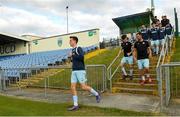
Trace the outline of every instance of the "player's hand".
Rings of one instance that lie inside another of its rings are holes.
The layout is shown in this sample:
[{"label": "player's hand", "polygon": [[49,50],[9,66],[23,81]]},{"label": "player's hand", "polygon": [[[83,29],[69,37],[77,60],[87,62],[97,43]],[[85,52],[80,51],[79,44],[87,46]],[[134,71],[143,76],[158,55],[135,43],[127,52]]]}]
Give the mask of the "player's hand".
[{"label": "player's hand", "polygon": [[73,55],[71,51],[68,55],[69,57],[73,57],[71,56]]},{"label": "player's hand", "polygon": [[132,53],[127,53],[128,56],[132,55],[130,54]]}]

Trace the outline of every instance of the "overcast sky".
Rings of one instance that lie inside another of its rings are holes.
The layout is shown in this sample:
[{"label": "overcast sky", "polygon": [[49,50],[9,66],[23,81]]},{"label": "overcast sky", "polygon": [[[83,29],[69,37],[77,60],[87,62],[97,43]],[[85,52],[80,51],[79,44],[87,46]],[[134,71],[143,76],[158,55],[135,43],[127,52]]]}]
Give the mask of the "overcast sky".
[{"label": "overcast sky", "polygon": [[[0,0],[0,32],[10,33],[16,35],[31,34],[35,35],[42,36],[42,37],[55,35],[62,34],[66,33],[66,9],[65,9],[68,4],[69,8],[69,32],[81,31],[93,28],[100,28],[101,37],[117,37],[119,33],[117,26],[113,23],[112,18],[118,17],[146,11],[146,9],[150,7],[150,0]],[[166,14],[171,21],[172,24],[174,24],[174,17],[173,8],[175,7],[177,8],[178,16],[180,16],[180,5],[180,0],[154,0],[155,2],[156,11],[155,14],[160,18],[162,14]]]}]

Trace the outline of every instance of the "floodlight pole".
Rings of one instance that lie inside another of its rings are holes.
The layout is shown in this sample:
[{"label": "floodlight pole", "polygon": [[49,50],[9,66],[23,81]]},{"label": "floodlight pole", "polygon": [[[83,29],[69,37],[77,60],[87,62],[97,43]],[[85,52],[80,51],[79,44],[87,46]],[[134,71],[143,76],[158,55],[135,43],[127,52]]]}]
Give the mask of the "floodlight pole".
[{"label": "floodlight pole", "polygon": [[155,0],[151,0],[151,10],[154,16],[155,7],[154,2],[154,1]]},{"label": "floodlight pole", "polygon": [[175,21],[175,28],[176,32],[175,30],[175,36],[178,37],[179,35],[179,28],[178,21],[178,17],[177,12],[175,7],[174,9]]},{"label": "floodlight pole", "polygon": [[68,21],[69,19],[68,14],[69,16],[68,12],[69,13],[68,9],[69,11],[69,6],[66,6],[66,11],[67,23],[67,33],[69,33],[69,21]]}]

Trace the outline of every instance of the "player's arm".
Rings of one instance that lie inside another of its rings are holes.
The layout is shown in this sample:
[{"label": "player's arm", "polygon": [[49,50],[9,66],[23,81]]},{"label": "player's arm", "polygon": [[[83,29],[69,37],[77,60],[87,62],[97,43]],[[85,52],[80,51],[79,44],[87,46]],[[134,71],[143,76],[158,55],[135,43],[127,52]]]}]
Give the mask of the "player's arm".
[{"label": "player's arm", "polygon": [[[124,50],[122,44],[122,42],[120,48],[121,49],[124,54]],[[119,54],[120,54],[120,53],[119,52]]]},{"label": "player's arm", "polygon": [[153,57],[152,56],[152,51],[150,47],[148,47],[148,50],[149,58]]},{"label": "player's arm", "polygon": [[133,46],[131,42],[131,52],[128,53],[128,56],[132,54],[133,54]]},{"label": "player's arm", "polygon": [[80,47],[79,46],[77,51],[79,52],[77,53],[74,55],[73,54],[74,59],[83,60],[84,58],[84,52],[82,48]]},{"label": "player's arm", "polygon": [[137,50],[134,46],[133,51],[133,56],[135,63],[137,60]]},{"label": "player's arm", "polygon": [[150,58],[152,57],[152,53],[151,48],[148,42],[147,43],[147,51],[149,55],[149,59]]}]

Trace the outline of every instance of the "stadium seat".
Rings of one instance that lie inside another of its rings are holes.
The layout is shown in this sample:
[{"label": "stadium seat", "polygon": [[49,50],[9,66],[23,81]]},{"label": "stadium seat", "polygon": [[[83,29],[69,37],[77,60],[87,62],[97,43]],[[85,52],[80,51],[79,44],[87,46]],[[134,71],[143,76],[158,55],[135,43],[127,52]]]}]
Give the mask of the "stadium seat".
[{"label": "stadium seat", "polygon": [[[56,50],[52,51],[40,52],[35,53],[27,54],[12,56],[6,56],[0,57],[0,66],[2,69],[6,69],[4,75],[9,78],[14,77],[20,77],[20,74],[24,73],[27,74],[32,72],[29,70],[27,70],[27,68],[36,67],[48,67],[48,65],[62,65],[60,64],[68,60],[68,53],[72,50],[70,49],[64,49],[62,50]],[[97,49],[97,46],[96,46],[92,45],[94,46],[84,47],[83,46],[83,50],[86,54],[87,53],[93,50]],[[25,70],[22,70],[23,69]]]}]

